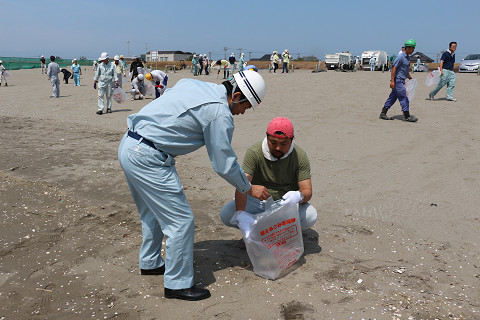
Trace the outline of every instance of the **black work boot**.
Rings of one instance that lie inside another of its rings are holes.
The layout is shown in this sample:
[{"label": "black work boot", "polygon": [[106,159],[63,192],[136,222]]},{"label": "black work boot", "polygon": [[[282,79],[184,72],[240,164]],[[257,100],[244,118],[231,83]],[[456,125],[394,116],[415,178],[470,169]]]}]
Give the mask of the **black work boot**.
[{"label": "black work boot", "polygon": [[388,109],[384,107],[383,108],[379,117],[379,119],[388,120],[392,120],[394,119],[387,116]]},{"label": "black work boot", "polygon": [[412,115],[410,115],[409,111],[404,111],[404,121],[412,122],[416,122],[418,119],[418,118]]}]

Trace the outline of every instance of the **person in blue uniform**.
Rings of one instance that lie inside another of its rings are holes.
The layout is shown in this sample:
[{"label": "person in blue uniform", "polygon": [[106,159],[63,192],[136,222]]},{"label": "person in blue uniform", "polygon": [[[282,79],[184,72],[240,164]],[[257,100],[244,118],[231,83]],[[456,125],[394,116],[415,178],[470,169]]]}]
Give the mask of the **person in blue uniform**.
[{"label": "person in blue uniform", "polygon": [[449,50],[445,51],[442,55],[440,65],[441,76],[440,81],[436,87],[433,91],[429,93],[430,100],[434,100],[434,97],[443,86],[447,85],[446,94],[446,99],[449,101],[457,101],[453,97],[453,93],[456,81],[456,76],[453,70],[455,62],[455,53],[457,46],[457,42],[450,42],[449,46]]},{"label": "person in blue uniform", "polygon": [[[182,79],[172,88],[166,90],[164,94],[147,105],[137,113],[129,116],[127,120],[128,130],[120,143],[118,157],[140,216],[143,238],[139,256],[140,272],[144,275],[164,275],[164,293],[166,298],[189,300],[200,300],[210,297],[210,291],[194,285],[193,251],[194,239],[194,217],[185,195],[178,175],[175,168],[175,157],[190,153],[205,146],[213,168],[220,176],[242,193],[248,192],[252,187],[240,165],[231,144],[234,128],[233,115],[245,114],[246,110],[259,104],[265,95],[265,81],[256,71],[243,71],[234,75],[232,79],[219,85],[191,79]],[[166,236],[165,262],[161,255],[162,239]],[[267,194],[251,191],[261,200]]]},{"label": "person in blue uniform", "polygon": [[73,61],[71,68],[72,72],[73,72],[74,86],[80,86],[80,75],[82,74],[81,67],[78,63],[76,57]]},{"label": "person in blue uniform", "polygon": [[391,106],[395,103],[398,98],[404,115],[404,120],[410,122],[415,122],[419,119],[409,113],[409,101],[406,94],[405,79],[412,79],[409,72],[410,66],[410,56],[413,52],[415,50],[416,44],[415,40],[410,39],[405,42],[405,51],[399,54],[394,61],[392,70],[391,71],[391,76],[390,87],[392,90],[380,114],[379,118],[385,120],[392,120],[394,119],[387,116],[387,112]]}]

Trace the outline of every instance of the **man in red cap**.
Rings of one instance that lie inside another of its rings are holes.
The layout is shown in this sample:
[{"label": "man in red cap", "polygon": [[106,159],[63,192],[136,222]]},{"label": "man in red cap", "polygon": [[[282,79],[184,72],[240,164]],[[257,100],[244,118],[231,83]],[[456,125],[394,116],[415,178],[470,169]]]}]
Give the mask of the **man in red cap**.
[{"label": "man in red cap", "polygon": [[282,205],[288,203],[299,203],[299,213],[302,230],[308,229],[313,226],[317,219],[317,210],[307,202],[312,198],[312,186],[309,160],[305,152],[298,146],[293,144],[294,130],[292,122],[288,118],[280,117],[274,119],[269,123],[264,140],[256,143],[247,150],[242,166],[248,179],[252,185],[258,186],[245,193],[235,192],[235,199],[226,204],[222,209],[220,215],[222,221],[225,225],[238,228],[230,221],[236,211],[245,211],[251,214],[257,214],[265,211],[266,200],[271,196]]}]

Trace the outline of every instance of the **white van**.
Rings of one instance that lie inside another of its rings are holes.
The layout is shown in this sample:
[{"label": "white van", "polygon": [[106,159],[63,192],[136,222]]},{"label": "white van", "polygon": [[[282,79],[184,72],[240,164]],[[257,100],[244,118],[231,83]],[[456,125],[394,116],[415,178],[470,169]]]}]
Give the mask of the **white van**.
[{"label": "white van", "polygon": [[388,70],[387,57],[387,53],[384,51],[377,50],[373,51],[365,51],[362,53],[361,60],[361,66],[363,70],[370,70],[370,59],[374,56],[376,60],[375,69],[376,70]]},{"label": "white van", "polygon": [[352,60],[352,55],[348,52],[339,52],[341,53],[329,54],[325,54],[325,64],[328,69],[331,70],[339,68],[343,65],[350,65],[350,64]]}]

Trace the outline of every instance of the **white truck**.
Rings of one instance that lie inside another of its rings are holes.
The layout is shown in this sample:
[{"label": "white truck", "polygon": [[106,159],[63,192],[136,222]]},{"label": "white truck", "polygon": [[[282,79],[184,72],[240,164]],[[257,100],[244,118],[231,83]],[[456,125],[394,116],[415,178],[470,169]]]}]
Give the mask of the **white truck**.
[{"label": "white truck", "polygon": [[361,66],[363,70],[370,70],[370,60],[373,56],[374,57],[376,61],[375,66],[375,70],[388,70],[387,57],[387,53],[384,51],[377,50],[373,51],[365,51],[362,53],[361,60]]},{"label": "white truck", "polygon": [[342,65],[350,65],[350,64],[352,60],[352,55],[348,52],[339,52],[341,53],[329,54],[325,54],[325,63],[326,67],[330,70],[336,69],[342,67]]}]

